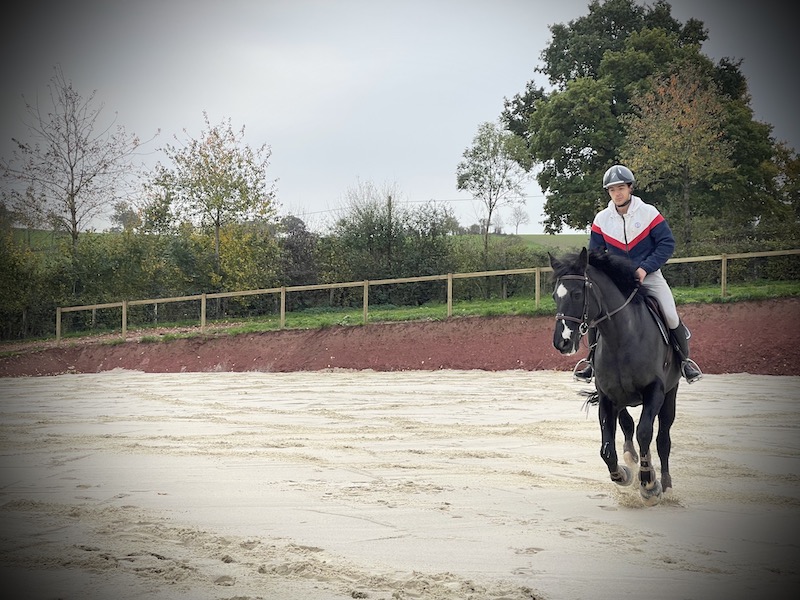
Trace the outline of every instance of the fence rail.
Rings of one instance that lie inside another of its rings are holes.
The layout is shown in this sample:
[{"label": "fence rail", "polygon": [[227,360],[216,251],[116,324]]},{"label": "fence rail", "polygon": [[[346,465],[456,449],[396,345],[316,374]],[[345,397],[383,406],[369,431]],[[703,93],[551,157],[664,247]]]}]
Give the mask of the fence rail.
[{"label": "fence rail", "polygon": [[[206,326],[206,308],[208,299],[275,294],[280,294],[280,329],[285,328],[286,318],[286,298],[288,293],[297,292],[362,287],[363,324],[369,323],[369,289],[373,286],[436,281],[447,281],[447,318],[451,317],[453,310],[453,280],[458,279],[533,274],[535,282],[534,287],[535,308],[540,308],[541,292],[541,275],[552,271],[551,266],[463,273],[454,273],[393,279],[384,279],[322,284],[291,286],[229,292],[220,292],[174,297],[152,299],[126,300],[119,302],[76,306],[56,307],[56,340],[60,343],[62,330],[62,313],[117,308],[122,308],[121,333],[123,340],[127,335],[127,309],[132,306],[154,305],[187,301],[200,301],[200,330],[204,333]],[[800,248],[791,250],[769,251],[713,255],[669,259],[666,264],[706,262],[720,261],[720,293],[722,298],[727,295],[728,260],[795,255],[800,254]]]}]

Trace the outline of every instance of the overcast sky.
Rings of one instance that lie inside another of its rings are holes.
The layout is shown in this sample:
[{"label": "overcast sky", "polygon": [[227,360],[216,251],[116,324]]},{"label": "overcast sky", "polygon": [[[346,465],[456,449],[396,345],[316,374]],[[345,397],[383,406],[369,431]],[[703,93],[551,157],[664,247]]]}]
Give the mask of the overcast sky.
[{"label": "overcast sky", "polygon": [[[270,0],[255,1],[132,0],[32,2],[2,20],[0,147],[4,152],[11,137],[25,136],[23,94],[28,100],[44,93],[56,63],[85,98],[95,89],[106,118],[118,113],[118,123],[146,140],[160,129],[161,135],[148,146],[153,153],[185,128],[192,137],[200,137],[205,110],[214,126],[230,118],[234,129],[246,127],[245,142],[255,149],[265,142],[272,148],[271,177],[276,179],[281,214],[294,213],[318,229],[342,207],[345,193],[360,182],[397,186],[405,202],[448,201],[464,226],[479,219],[480,205],[456,189],[455,168],[482,122],[495,120],[503,109],[503,99],[523,91],[527,81],[547,82],[533,71],[550,39],[549,26],[588,15],[588,0]],[[716,60],[725,56],[742,59],[757,119],[774,125],[774,136],[800,148],[796,109],[798,41],[795,20],[774,0],[674,0],[672,15],[683,23],[692,16],[703,21],[711,34],[702,51]],[[535,182],[529,186],[527,206],[531,221],[519,233],[542,232],[542,196]]]}]

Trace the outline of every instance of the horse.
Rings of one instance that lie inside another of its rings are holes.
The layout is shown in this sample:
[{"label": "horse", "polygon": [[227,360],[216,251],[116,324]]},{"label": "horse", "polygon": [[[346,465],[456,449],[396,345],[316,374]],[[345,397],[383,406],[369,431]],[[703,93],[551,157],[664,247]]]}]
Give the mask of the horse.
[{"label": "horse", "polygon": [[[592,401],[597,404],[601,435],[600,455],[607,466],[612,481],[621,486],[630,486],[634,478],[632,471],[639,462],[639,492],[645,505],[654,506],[673,488],[668,464],[671,447],[670,429],[676,416],[676,399],[680,378],[680,362],[648,304],[648,295],[635,276],[636,267],[624,257],[583,249],[578,253],[569,254],[558,259],[548,253],[555,280],[554,298],[557,309],[553,345],[561,354],[570,355],[578,351],[582,337],[594,326],[598,334],[593,361],[596,391],[592,394]],[[656,416],[658,420],[657,451],[660,460],[661,481],[657,476],[651,460],[650,450]],[[624,434],[623,456],[626,464],[619,464],[615,439],[617,421]],[[633,444],[634,421],[627,409],[641,405],[641,412],[636,431],[639,456]]]}]

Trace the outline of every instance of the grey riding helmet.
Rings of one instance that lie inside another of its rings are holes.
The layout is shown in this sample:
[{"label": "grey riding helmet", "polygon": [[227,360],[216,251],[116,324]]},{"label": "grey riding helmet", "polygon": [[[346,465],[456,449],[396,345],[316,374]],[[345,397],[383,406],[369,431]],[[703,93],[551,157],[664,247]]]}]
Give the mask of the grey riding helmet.
[{"label": "grey riding helmet", "polygon": [[614,165],[605,172],[603,179],[603,185],[604,189],[608,189],[610,186],[620,184],[632,184],[636,182],[632,171],[623,165]]}]

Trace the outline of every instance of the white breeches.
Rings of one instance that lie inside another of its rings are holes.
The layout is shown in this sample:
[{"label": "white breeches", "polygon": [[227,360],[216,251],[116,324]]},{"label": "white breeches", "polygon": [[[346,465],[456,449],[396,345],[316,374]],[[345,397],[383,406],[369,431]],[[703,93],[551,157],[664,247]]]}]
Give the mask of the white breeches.
[{"label": "white breeches", "polygon": [[650,294],[656,298],[660,306],[669,329],[674,329],[678,327],[680,322],[673,294],[669,286],[660,269],[646,275],[643,284]]}]

